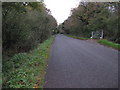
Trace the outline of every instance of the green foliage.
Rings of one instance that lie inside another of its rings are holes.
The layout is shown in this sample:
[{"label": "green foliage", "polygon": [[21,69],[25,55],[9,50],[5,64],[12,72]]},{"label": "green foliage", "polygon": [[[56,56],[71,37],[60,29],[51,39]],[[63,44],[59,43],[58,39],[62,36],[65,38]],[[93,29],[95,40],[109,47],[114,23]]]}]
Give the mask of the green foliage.
[{"label": "green foliage", "polygon": [[[45,61],[47,58],[49,53],[48,51],[53,39],[54,38],[50,38],[51,39],[47,40],[53,33],[53,30],[57,30],[56,29],[57,24],[55,18],[51,15],[50,14],[50,10],[48,10],[45,6],[43,2],[25,2],[27,3],[19,2],[3,2],[2,5],[2,15],[3,19],[2,24],[2,42],[3,48],[2,46],[3,54],[3,70],[2,68],[3,74],[2,73],[3,79],[3,87],[6,88],[33,88],[35,83],[36,83],[38,75],[40,74],[41,81],[40,82],[40,86],[41,88],[44,83],[44,77],[46,69],[46,61]],[[33,49],[38,46],[36,50]],[[38,45],[39,43],[43,43],[39,45],[39,46]],[[31,53],[26,53],[29,52]]]},{"label": "green foliage", "polygon": [[20,53],[15,55],[10,59],[6,61],[8,62],[3,61],[3,88],[33,88],[35,83],[36,83],[38,78],[42,79],[39,82],[40,85],[37,87],[43,87],[44,82],[44,78],[46,71],[46,67],[47,63],[46,59],[48,58],[49,54],[49,50],[54,39],[54,37],[51,37],[51,38],[43,42],[43,43],[37,46],[39,47],[29,53]]},{"label": "green foliage", "polygon": [[120,50],[120,44],[114,43],[110,41],[106,40],[102,39],[104,40],[98,40],[97,42],[104,45],[114,48]]},{"label": "green foliage", "polygon": [[98,31],[103,30],[104,34],[104,38],[105,38],[112,41],[119,43],[120,39],[119,38],[120,36],[117,34],[119,33],[118,28],[118,23],[120,16],[118,16],[118,4],[120,3],[116,2],[112,3],[94,2],[81,2],[79,6],[78,7],[73,9],[71,12],[72,13],[70,17],[68,17],[68,19],[64,21],[64,22],[61,27],[65,27],[61,29],[63,29],[65,34],[68,34],[76,36],[85,37],[91,37],[91,32],[94,31]]},{"label": "green foliage", "polygon": [[46,8],[42,2],[39,3],[35,2],[30,2],[25,5],[24,3],[20,2],[13,3],[11,2],[5,2],[1,5],[3,6],[2,10],[3,14],[2,12],[3,19],[2,24],[3,35],[2,33],[3,41],[2,39],[3,47],[3,58],[7,56],[12,56],[17,53],[22,52],[26,52],[31,50],[35,47],[40,43],[47,39],[51,36],[53,28],[54,29],[56,29],[57,24],[55,18],[50,15],[50,11],[47,9]]}]

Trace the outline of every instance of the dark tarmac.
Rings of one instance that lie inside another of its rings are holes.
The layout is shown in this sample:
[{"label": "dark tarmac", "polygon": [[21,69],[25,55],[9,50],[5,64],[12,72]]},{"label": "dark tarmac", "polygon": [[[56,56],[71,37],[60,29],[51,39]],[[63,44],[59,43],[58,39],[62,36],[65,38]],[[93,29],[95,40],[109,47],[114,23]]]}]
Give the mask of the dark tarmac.
[{"label": "dark tarmac", "polygon": [[53,44],[51,51],[50,57],[48,63],[48,67],[46,76],[45,80],[46,80],[45,88],[118,88],[118,51],[111,48],[109,48],[99,44],[90,43],[86,41],[82,40],[75,39],[62,35],[57,35]]}]

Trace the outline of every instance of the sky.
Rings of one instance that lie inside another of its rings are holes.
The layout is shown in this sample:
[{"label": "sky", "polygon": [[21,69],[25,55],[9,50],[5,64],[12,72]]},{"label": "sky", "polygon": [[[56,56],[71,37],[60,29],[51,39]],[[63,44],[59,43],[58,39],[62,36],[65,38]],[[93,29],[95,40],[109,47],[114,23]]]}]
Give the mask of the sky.
[{"label": "sky", "polygon": [[80,0],[44,0],[44,2],[47,8],[50,9],[51,13],[56,20],[57,20],[58,24],[65,22],[63,21],[65,20],[69,17],[67,16],[70,16],[70,13],[71,9],[77,7],[79,4]]}]

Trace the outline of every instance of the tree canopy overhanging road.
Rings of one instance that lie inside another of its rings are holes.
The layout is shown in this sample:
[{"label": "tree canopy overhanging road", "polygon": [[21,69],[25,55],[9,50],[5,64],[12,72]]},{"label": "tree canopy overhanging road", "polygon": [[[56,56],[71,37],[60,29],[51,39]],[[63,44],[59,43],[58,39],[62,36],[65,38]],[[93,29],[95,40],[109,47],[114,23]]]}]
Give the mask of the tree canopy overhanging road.
[{"label": "tree canopy overhanging road", "polygon": [[95,44],[80,40],[71,38],[63,35],[57,35],[53,45],[51,49],[51,54],[49,60],[47,73],[46,77],[46,81],[45,88],[117,88],[118,86],[118,51],[111,48],[105,47],[101,45],[97,44]]}]

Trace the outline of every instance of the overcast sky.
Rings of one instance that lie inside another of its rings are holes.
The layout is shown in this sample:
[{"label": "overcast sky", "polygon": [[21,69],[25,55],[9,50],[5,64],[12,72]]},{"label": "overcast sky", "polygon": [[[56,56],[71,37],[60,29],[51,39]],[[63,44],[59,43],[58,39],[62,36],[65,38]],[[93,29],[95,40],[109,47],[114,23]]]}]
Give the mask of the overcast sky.
[{"label": "overcast sky", "polygon": [[47,8],[50,9],[52,15],[54,16],[58,23],[59,24],[63,22],[65,21],[63,20],[66,20],[70,14],[71,9],[77,7],[80,1],[81,0],[44,0],[44,2]]}]

